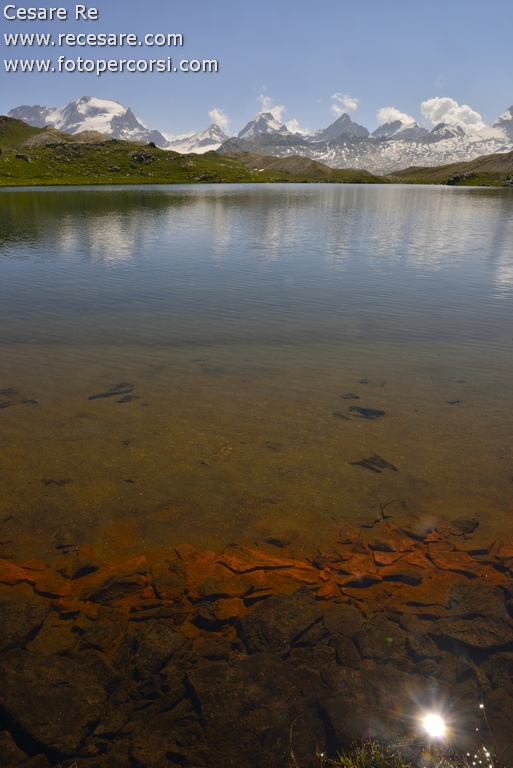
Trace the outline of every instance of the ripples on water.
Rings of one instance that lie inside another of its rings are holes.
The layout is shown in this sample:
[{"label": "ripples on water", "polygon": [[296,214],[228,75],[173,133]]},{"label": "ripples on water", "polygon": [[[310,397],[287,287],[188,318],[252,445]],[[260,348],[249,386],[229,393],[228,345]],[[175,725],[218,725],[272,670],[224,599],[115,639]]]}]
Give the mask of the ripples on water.
[{"label": "ripples on water", "polygon": [[[1,494],[0,517],[12,533],[25,536],[27,549],[48,546],[56,530],[68,527],[109,547],[136,548],[187,541],[202,547],[252,541],[283,534],[299,542],[321,541],[334,520],[360,520],[394,497],[428,514],[459,516],[479,513],[484,525],[512,532],[512,401],[513,191],[444,187],[276,185],[271,186],[16,190],[0,192],[0,389],[12,388],[38,403],[0,409]],[[375,421],[331,416],[348,412],[347,391],[358,395],[357,405],[385,410],[386,416]],[[134,384],[133,401],[119,404],[117,398],[87,399],[122,381]],[[378,453],[400,470],[375,473],[348,463]],[[202,463],[226,444],[232,448],[226,457]]]}]

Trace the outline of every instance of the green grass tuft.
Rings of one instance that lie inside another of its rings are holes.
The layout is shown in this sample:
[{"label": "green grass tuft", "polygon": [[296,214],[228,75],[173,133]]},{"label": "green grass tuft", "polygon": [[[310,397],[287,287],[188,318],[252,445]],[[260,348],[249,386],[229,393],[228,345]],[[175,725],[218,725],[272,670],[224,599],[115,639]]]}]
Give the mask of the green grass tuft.
[{"label": "green grass tuft", "polygon": [[442,744],[434,742],[430,744],[420,742],[411,739],[395,745],[388,745],[373,739],[366,739],[354,743],[348,750],[343,752],[335,759],[328,759],[325,754],[318,754],[320,768],[473,768],[473,762],[482,761],[482,768],[489,765],[493,768],[503,768],[501,761],[494,758],[493,753],[487,753],[484,749],[480,749],[478,754],[473,752],[469,755],[453,750]]}]

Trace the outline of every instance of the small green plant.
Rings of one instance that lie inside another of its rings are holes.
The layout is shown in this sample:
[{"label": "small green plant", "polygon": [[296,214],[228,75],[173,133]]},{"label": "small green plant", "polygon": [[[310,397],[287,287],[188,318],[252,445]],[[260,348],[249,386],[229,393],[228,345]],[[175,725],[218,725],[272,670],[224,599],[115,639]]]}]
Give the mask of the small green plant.
[{"label": "small green plant", "polygon": [[373,739],[364,739],[353,744],[346,750],[340,753],[336,759],[328,758],[324,752],[317,755],[320,768],[329,768],[333,767],[344,768],[500,768],[500,763],[494,759],[493,753],[483,748],[471,753],[459,753],[439,743],[430,745],[411,739],[398,744],[388,745]]}]

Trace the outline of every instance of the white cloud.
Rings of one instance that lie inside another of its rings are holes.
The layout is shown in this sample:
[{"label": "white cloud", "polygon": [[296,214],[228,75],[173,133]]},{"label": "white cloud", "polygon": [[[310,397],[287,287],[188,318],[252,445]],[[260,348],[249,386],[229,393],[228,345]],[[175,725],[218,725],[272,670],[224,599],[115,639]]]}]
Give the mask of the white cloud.
[{"label": "white cloud", "polygon": [[270,112],[273,116],[278,122],[282,122],[282,116],[286,111],[286,107],[282,105],[273,106],[273,100],[269,97],[263,94],[262,94],[257,98],[261,103],[262,107],[262,111],[266,112]]},{"label": "white cloud", "polygon": [[331,97],[334,102],[331,106],[331,111],[336,117],[340,117],[342,114],[356,111],[358,106],[359,100],[349,95],[338,92]]},{"label": "white cloud", "polygon": [[285,123],[288,130],[292,133],[298,133],[304,135],[309,135],[311,131],[307,128],[301,128],[297,120],[298,119],[293,119]]},{"label": "white cloud", "polygon": [[262,111],[263,110],[267,111],[271,109],[273,101],[270,97],[263,94],[260,94],[257,98],[257,100],[261,102],[262,107]]},{"label": "white cloud", "polygon": [[393,122],[399,120],[403,123],[410,123],[415,122],[415,119],[407,114],[402,112],[394,107],[384,107],[379,110],[377,114],[377,120],[380,125]]},{"label": "white cloud", "polygon": [[437,97],[424,101],[421,105],[421,111],[430,127],[434,126],[442,122],[454,126],[459,126],[469,135],[476,133],[485,127],[480,114],[467,105],[459,105],[458,102],[448,97]]},{"label": "white cloud", "polygon": [[[273,106],[273,100],[269,97],[261,93],[257,100],[262,104],[262,111],[271,113],[275,120],[281,123],[284,114],[287,110],[285,106],[281,105]],[[298,120],[294,118],[284,124],[291,133],[299,133],[307,136],[310,132],[309,129],[300,127]]]},{"label": "white cloud", "polygon": [[229,122],[230,122],[228,117],[224,110],[218,108],[214,108],[209,111],[209,117],[212,122],[216,124],[226,133],[228,132]]}]

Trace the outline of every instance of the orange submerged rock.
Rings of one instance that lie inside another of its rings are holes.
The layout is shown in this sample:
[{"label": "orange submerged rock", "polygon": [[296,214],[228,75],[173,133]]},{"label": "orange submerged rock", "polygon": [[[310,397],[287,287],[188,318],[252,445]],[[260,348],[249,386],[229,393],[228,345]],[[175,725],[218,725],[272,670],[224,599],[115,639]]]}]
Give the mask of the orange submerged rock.
[{"label": "orange submerged rock", "polygon": [[245,573],[253,570],[281,568],[293,568],[308,569],[311,567],[303,562],[290,559],[277,557],[260,551],[248,549],[238,550],[224,552],[220,558],[220,562],[231,570],[240,573]]},{"label": "orange submerged rock", "polygon": [[476,576],[481,572],[481,567],[471,556],[464,552],[439,551],[435,552],[430,552],[430,558],[439,570],[451,571],[472,577]]},{"label": "orange submerged rock", "polygon": [[26,570],[6,560],[0,560],[0,583],[12,586],[24,582],[34,583],[34,579],[33,574],[28,574]]}]

